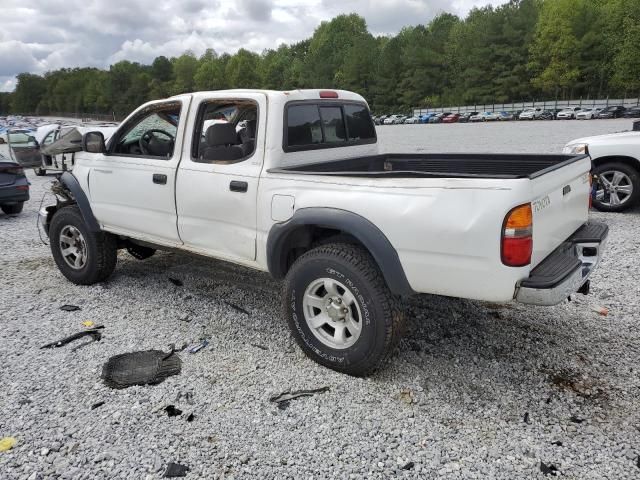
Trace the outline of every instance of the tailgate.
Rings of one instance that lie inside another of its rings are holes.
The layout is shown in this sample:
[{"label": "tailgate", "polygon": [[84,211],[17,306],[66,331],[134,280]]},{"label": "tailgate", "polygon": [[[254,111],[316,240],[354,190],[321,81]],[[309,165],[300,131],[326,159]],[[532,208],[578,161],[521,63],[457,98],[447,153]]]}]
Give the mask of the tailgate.
[{"label": "tailgate", "polygon": [[591,159],[587,156],[580,160],[544,173],[531,179],[532,194],[533,228],[533,251],[531,267],[535,267],[587,221],[589,205]]}]

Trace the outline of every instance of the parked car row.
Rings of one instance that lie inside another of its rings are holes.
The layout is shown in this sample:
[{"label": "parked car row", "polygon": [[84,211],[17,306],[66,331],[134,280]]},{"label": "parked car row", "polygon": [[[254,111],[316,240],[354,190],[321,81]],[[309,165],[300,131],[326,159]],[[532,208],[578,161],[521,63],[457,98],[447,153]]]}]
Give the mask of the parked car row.
[{"label": "parked car row", "polygon": [[565,120],[576,119],[580,120],[618,118],[640,118],[640,106],[628,108],[620,105],[614,105],[604,108],[593,108],[569,107],[550,110],[546,110],[541,107],[532,107],[514,112],[501,111],[497,112],[470,112],[462,113],[446,112],[432,113],[410,116],[397,114],[374,116],[373,118],[376,125],[419,124],[448,123],[483,122],[492,121],[529,120]]}]

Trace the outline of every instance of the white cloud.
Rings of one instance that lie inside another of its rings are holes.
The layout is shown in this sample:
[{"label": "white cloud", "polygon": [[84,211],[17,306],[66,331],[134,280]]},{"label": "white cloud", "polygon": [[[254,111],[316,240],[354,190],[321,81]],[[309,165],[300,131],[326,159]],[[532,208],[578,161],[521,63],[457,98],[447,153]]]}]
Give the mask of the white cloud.
[{"label": "white cloud", "polygon": [[436,15],[444,11],[464,16],[473,6],[504,3],[506,0],[337,0],[189,0],[178,2],[171,0],[130,0],[126,2],[102,0],[66,0],[62,3],[45,0],[2,0],[0,28],[0,90],[9,90],[15,87],[15,75],[22,72],[43,73],[49,70],[65,67],[91,66],[104,67],[121,59],[149,63],[158,55],[175,56],[190,48],[197,56],[210,47],[221,53],[245,48],[258,52],[268,48],[275,48],[282,43],[292,43],[310,37],[319,23],[342,13],[357,13],[365,17],[371,31],[376,34],[394,34],[403,26],[429,22]]}]

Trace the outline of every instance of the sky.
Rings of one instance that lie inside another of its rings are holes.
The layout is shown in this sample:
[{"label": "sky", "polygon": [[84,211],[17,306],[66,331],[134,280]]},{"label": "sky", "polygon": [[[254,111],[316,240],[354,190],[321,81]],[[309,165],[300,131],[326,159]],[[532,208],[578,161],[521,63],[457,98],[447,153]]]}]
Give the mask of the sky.
[{"label": "sky", "polygon": [[242,47],[259,53],[284,43],[290,44],[310,37],[320,22],[344,13],[357,13],[366,19],[369,29],[374,34],[395,34],[404,26],[428,23],[437,13],[448,12],[464,17],[472,7],[505,3],[504,0],[177,0],[0,0],[0,91],[12,91],[15,87],[15,76],[20,72],[41,73],[65,67],[106,67],[122,59],[150,64],[157,55],[178,56],[188,49],[199,55],[211,47],[219,53],[233,53]]}]

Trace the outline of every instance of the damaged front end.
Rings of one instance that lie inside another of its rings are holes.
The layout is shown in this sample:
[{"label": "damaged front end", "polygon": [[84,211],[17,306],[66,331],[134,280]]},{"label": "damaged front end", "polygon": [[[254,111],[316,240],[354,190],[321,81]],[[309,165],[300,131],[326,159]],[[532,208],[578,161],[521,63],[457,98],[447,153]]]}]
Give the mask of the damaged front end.
[{"label": "damaged front end", "polygon": [[75,204],[76,201],[71,191],[60,178],[57,178],[52,181],[50,192],[45,192],[41,204],[44,203],[44,197],[50,193],[54,195],[56,202],[55,204],[47,206],[42,206],[39,211],[38,225],[45,233],[48,238],[49,236],[49,230],[52,218],[56,211],[66,206]]}]

